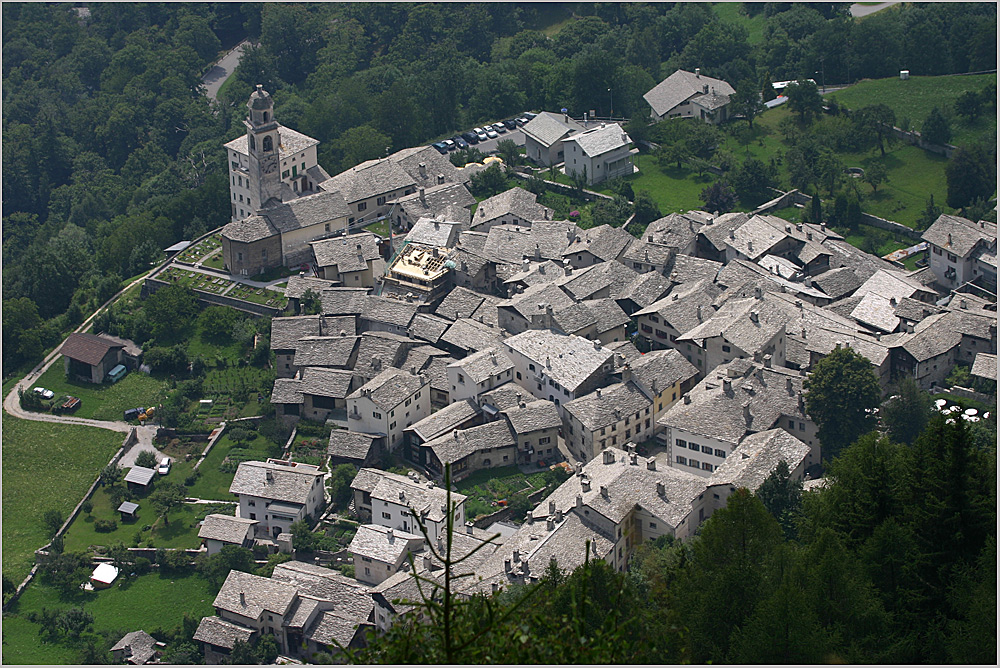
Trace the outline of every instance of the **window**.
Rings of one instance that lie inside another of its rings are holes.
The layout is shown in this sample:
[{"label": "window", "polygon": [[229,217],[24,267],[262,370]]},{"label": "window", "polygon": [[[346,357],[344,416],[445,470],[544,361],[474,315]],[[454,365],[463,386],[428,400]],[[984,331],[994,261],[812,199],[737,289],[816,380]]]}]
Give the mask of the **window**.
[{"label": "window", "polygon": [[271,152],[273,149],[273,138],[270,136],[265,136],[262,142],[263,152]]},{"label": "window", "polygon": [[805,424],[800,422],[799,425],[799,431],[805,431]]},{"label": "window", "polygon": [[390,425],[390,430],[394,429],[396,426],[396,422],[392,422]]},{"label": "window", "polygon": [[413,400],[419,399],[421,395],[421,392],[419,391],[417,392],[416,392],[413,398],[415,399]]},{"label": "window", "polygon": [[714,452],[715,456],[720,458],[724,458],[726,457],[726,453],[724,449],[715,449]]},{"label": "window", "polygon": [[242,262],[243,260],[243,256],[242,252],[238,252],[237,255],[238,262]]},{"label": "window", "polygon": [[386,197],[384,196],[379,196],[376,201],[377,205],[381,206],[385,204],[386,202]]},{"label": "window", "polygon": [[795,427],[795,421],[791,419],[788,420],[789,425],[789,429],[794,429]]},{"label": "window", "polygon": [[656,523],[654,522],[649,522],[649,528],[652,529],[656,529],[657,527]]},{"label": "window", "polygon": [[674,461],[678,464],[682,465],[686,465],[687,462],[686,457],[682,456],[677,456]]},{"label": "window", "polygon": [[366,202],[362,202],[357,205],[357,209],[359,213],[366,210],[367,204]]},{"label": "window", "polygon": [[373,412],[372,415],[374,419],[382,419],[382,414],[377,412]]},{"label": "window", "polygon": [[392,519],[391,513],[386,512],[382,512],[382,517],[385,519]]},{"label": "window", "polygon": [[261,252],[261,256],[262,260],[266,261],[267,257],[267,251],[266,249],[262,249]]},{"label": "window", "polygon": [[256,150],[256,145],[255,138],[253,135],[249,135],[249,144],[251,152]]},{"label": "window", "polygon": [[285,179],[289,177],[289,172],[288,170],[284,170],[282,173],[282,178]]},{"label": "window", "polygon": [[652,333],[654,329],[650,326],[646,324],[642,324],[641,326],[641,330],[645,333]]},{"label": "window", "polygon": [[256,520],[256,516],[255,513],[250,513],[250,519],[252,520]]},{"label": "window", "polygon": [[710,472],[714,470],[714,466],[711,463],[705,462],[703,463],[702,464],[702,469]]},{"label": "window", "polygon": [[[940,248],[934,247],[933,249],[933,253],[937,255],[942,255],[942,251]],[[235,167],[235,162],[234,165]]]},{"label": "window", "polygon": [[702,452],[709,455],[713,454],[713,450],[711,447],[707,446],[701,446],[701,452]]},{"label": "window", "polygon": [[649,315],[650,319],[653,323],[657,323],[657,325],[660,321],[658,317],[654,315]]},{"label": "window", "polygon": [[686,441],[681,439],[677,439],[676,442],[677,447],[681,448],[685,448],[687,447],[687,443]]},{"label": "window", "polygon": [[522,376],[521,372],[517,371],[516,374],[517,381],[518,380],[522,380]]},{"label": "window", "polygon": [[535,371],[536,369],[534,364],[530,364],[529,362],[529,370],[531,371]]},{"label": "window", "polygon": [[551,442],[551,437],[544,437],[539,439],[539,445],[543,445],[547,444]]},{"label": "window", "polygon": [[722,351],[725,353],[730,353],[731,351],[731,347],[727,345],[723,345],[722,347]]}]

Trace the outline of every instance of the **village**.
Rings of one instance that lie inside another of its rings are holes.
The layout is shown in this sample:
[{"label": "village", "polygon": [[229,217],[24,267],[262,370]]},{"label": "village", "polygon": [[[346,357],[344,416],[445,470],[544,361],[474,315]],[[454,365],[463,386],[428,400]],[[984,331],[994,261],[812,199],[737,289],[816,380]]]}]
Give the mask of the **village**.
[{"label": "village", "polygon": [[[168,514],[151,508],[161,486],[193,476],[167,523],[181,525],[182,507],[208,511],[186,518],[200,545],[175,547],[184,562],[241,549],[272,569],[268,576],[230,569],[192,636],[207,663],[227,663],[236,644],[273,636],[281,663],[307,662],[364,645],[369,632],[383,633],[404,616],[420,614],[420,583],[443,584],[446,568],[458,569],[457,595],[467,597],[536,582],[551,564],[567,572],[594,558],[625,572],[640,545],[664,536],[686,541],[741,487],[754,492],[783,464],[807,493],[823,494],[827,456],[807,407],[810,373],[823,359],[847,348],[868,360],[885,400],[900,377],[911,377],[921,389],[996,402],[996,223],[943,214],[921,235],[924,266],[914,271],[855,247],[824,223],[789,222],[774,212],[803,203],[796,192],[781,192],[751,212],[686,211],[655,219],[637,238],[621,227],[562,221],[527,188],[531,170],[509,171],[526,184],[477,201],[468,188],[474,175],[506,167],[498,159],[457,167],[438,146],[406,148],[332,176],[317,162],[317,141],[279,123],[269,93],[259,85],[249,96],[245,135],[226,144],[233,220],[222,229],[181,245],[141,283],[144,300],[180,285],[193,291],[201,307],[224,307],[271,323],[264,364],[239,367],[240,374],[270,366],[274,385],[248,390],[249,405],[269,403],[283,439],[267,444],[263,417],[216,412],[212,399],[189,397],[212,422],[210,432],[186,451],[162,452],[183,431],[158,424],[162,406],[139,407],[123,416],[130,430],[114,469],[90,490],[123,534]],[[544,175],[552,168],[589,186],[637,169],[634,142],[620,124],[543,110],[514,124],[526,155]],[[124,337],[76,332],[63,343],[55,372],[97,384],[144,372],[143,349]],[[711,124],[727,119],[731,85],[680,69],[646,94],[655,120],[689,116]],[[120,662],[155,664],[165,648],[144,629],[135,629],[111,649]],[[97,549],[88,588],[116,587],[136,565]],[[36,412],[55,400],[66,414],[78,407],[41,384],[23,388]],[[148,532],[133,556],[155,561],[166,543]],[[56,534],[76,541],[86,498]],[[969,369],[974,388],[947,383],[957,363]],[[80,537],[79,546],[113,546],[110,532]],[[387,234],[365,229],[381,222]]]}]

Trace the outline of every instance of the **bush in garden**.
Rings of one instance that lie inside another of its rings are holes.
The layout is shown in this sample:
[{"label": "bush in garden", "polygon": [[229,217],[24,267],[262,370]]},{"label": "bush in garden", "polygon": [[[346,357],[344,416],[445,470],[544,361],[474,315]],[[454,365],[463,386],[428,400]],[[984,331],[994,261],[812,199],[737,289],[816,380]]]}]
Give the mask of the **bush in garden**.
[{"label": "bush in garden", "polygon": [[94,530],[101,533],[106,533],[114,531],[117,529],[117,523],[115,520],[103,519],[97,519],[94,523]]}]

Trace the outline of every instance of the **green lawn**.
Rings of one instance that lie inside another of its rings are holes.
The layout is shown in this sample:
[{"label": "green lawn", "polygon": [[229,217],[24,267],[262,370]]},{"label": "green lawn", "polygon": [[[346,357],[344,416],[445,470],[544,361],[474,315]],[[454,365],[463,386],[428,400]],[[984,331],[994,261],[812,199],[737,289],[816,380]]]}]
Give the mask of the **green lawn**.
[{"label": "green lawn", "polygon": [[63,358],[59,358],[41,377],[34,385],[54,390],[56,399],[63,395],[70,395],[78,397],[82,400],[81,404],[72,416],[104,420],[121,421],[125,410],[135,407],[157,405],[162,402],[168,391],[168,382],[136,371],[130,371],[120,382],[113,384],[96,384],[67,379],[64,370]]},{"label": "green lawn", "polygon": [[719,2],[712,5],[713,12],[723,21],[743,26],[748,30],[748,42],[752,45],[759,44],[764,41],[764,29],[767,19],[763,12],[759,12],[756,16],[752,17],[745,14],[742,2]]},{"label": "green lawn", "polygon": [[[648,153],[636,157],[640,171],[623,179],[629,182],[636,195],[643,190],[648,191],[659,207],[663,216],[672,213],[704,208],[704,204],[700,196],[701,192],[713,183],[717,177],[707,173],[702,177],[685,166],[678,170],[675,164],[662,168]],[[604,194],[613,194],[607,187],[599,185],[590,188]]]},{"label": "green lawn", "polygon": [[[91,515],[80,514],[67,531],[65,541],[65,549],[69,551],[86,551],[92,545],[111,546],[119,542],[133,547],[135,535],[141,534],[141,545],[146,546],[151,540],[155,547],[188,548],[197,548],[200,542],[197,537],[200,505],[186,504],[172,510],[168,516],[168,524],[158,518],[144,495],[134,501],[139,504],[136,521],[123,523],[105,488],[98,488],[92,498],[94,507]],[[93,528],[96,519],[114,519],[118,527],[112,532],[98,532]],[[177,464],[168,476],[177,476],[171,482],[183,482],[182,472],[175,469],[183,468],[183,464]],[[151,530],[142,530],[146,526],[152,526]]]},{"label": "green lawn", "polygon": [[967,123],[963,118],[954,116],[953,107],[955,100],[965,91],[981,91],[988,83],[997,84],[997,74],[964,76],[911,77],[905,81],[895,78],[862,81],[848,88],[828,95],[850,109],[858,109],[868,105],[880,103],[888,105],[895,112],[897,124],[908,118],[912,128],[918,130],[933,107],[937,106],[947,115],[952,117],[952,144],[958,145],[988,140],[997,129],[997,115],[986,112],[973,123]]},{"label": "green lawn", "polygon": [[167,283],[175,284],[213,294],[223,294],[233,281],[216,276],[170,265],[165,271],[160,273],[156,278]]},{"label": "green lawn", "polygon": [[466,514],[469,519],[493,512],[499,508],[491,505],[493,501],[508,500],[515,494],[528,488],[527,494],[545,484],[545,473],[541,472],[525,476],[516,465],[476,471],[454,485],[455,489],[468,497],[466,501]]},{"label": "green lawn", "polygon": [[226,294],[227,297],[264,305],[271,306],[283,309],[287,304],[287,299],[282,292],[265,288],[260,288],[248,285],[237,285]]},{"label": "green lawn", "polygon": [[119,579],[110,589],[93,592],[82,592],[66,598],[47,584],[35,581],[5,615],[3,626],[3,664],[72,664],[79,661],[79,643],[64,639],[54,643],[40,641],[40,626],[25,619],[26,613],[40,611],[42,607],[58,610],[80,606],[94,617],[94,630],[126,633],[135,630],[173,629],[180,626],[186,613],[197,618],[212,614],[216,591],[207,581],[193,574],[160,574],[155,572],[141,577]]},{"label": "green lawn", "polygon": [[[219,468],[236,444],[225,435],[214,446],[198,469],[199,476],[194,486],[188,488],[188,495],[195,498],[225,500],[234,500],[234,496],[229,492],[235,473],[235,469],[230,472],[222,472]],[[250,459],[266,460],[271,442],[259,435],[255,440],[245,444],[247,449],[246,454]],[[178,477],[178,481],[183,481],[182,477]]]},{"label": "green lawn", "polygon": [[208,267],[220,270],[221,271],[225,269],[224,264],[224,257],[221,251],[214,254],[202,261],[202,265]]},{"label": "green lawn", "polygon": [[124,434],[91,427],[29,421],[5,415],[2,424],[3,447],[2,492],[3,506],[3,574],[18,583],[26,576],[34,561],[34,551],[48,542],[51,536],[42,525],[41,518],[46,510],[55,509],[67,516],[124,440]]},{"label": "green lawn", "polygon": [[374,233],[382,237],[387,237],[390,235],[389,220],[386,219],[364,227],[365,231]]}]

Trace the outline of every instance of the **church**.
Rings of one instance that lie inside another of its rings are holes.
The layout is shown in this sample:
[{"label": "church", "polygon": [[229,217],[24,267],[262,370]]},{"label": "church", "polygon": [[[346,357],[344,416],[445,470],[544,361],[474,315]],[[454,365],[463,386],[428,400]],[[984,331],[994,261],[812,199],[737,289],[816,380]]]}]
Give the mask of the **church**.
[{"label": "church", "polygon": [[246,134],[225,144],[229,166],[231,202],[231,222],[222,229],[223,260],[229,273],[252,276],[278,266],[295,266],[314,261],[311,243],[387,218],[401,228],[412,226],[414,202],[418,202],[420,216],[469,224],[474,197],[466,189],[474,169],[459,169],[431,146],[404,149],[382,159],[370,160],[332,177],[317,163],[319,141],[282,125],[275,120],[273,99],[259,84],[247,103]]}]

